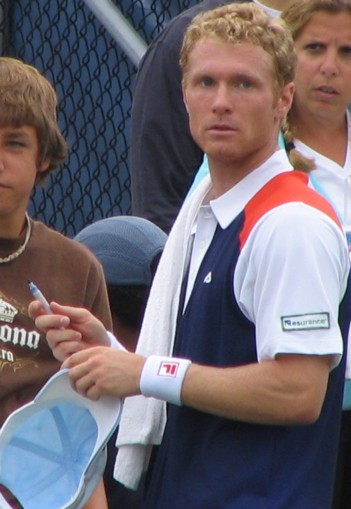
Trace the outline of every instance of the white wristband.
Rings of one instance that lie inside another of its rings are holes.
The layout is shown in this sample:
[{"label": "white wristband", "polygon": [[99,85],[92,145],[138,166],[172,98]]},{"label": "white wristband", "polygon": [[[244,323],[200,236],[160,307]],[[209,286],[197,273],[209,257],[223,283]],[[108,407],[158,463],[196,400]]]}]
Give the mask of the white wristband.
[{"label": "white wristband", "polygon": [[140,383],[141,394],[147,397],[152,397],[166,401],[179,406],[181,405],[181,391],[184,378],[191,361],[187,359],[151,355],[147,358],[141,374]]}]

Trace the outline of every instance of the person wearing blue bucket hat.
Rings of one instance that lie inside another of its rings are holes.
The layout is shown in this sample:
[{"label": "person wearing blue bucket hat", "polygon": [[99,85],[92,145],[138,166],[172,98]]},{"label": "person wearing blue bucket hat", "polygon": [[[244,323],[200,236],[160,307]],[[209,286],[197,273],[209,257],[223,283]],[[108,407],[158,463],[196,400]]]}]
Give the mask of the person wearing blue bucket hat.
[{"label": "person wearing blue bucket hat", "polygon": [[[106,281],[113,324],[113,331],[119,342],[129,351],[134,351],[136,346],[152,281],[168,236],[157,226],[149,220],[133,216],[117,216],[100,220],[84,228],[75,236],[75,240],[85,246],[95,255],[102,265]],[[138,509],[141,505],[142,482],[138,491],[129,490],[113,478],[113,471],[117,450],[115,445],[117,430],[108,442],[107,451],[107,463],[104,476],[105,488],[109,509]]]}]

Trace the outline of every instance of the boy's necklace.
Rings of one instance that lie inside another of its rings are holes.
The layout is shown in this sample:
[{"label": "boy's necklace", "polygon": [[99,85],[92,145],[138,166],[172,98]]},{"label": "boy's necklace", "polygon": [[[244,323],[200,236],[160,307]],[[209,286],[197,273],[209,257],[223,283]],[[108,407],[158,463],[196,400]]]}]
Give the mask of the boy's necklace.
[{"label": "boy's necklace", "polygon": [[27,228],[26,235],[24,242],[16,251],[6,257],[2,258],[0,256],[0,264],[8,263],[9,262],[15,259],[21,255],[24,251],[29,241],[31,233],[31,223],[27,213],[26,212],[25,216],[27,224]]}]

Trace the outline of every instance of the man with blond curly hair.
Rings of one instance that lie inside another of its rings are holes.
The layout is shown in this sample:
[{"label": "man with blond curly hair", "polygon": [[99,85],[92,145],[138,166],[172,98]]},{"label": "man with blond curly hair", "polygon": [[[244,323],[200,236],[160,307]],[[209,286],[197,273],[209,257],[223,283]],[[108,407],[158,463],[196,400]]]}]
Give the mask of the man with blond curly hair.
[{"label": "man with blond curly hair", "polygon": [[[183,95],[194,140],[208,156],[210,172],[184,204],[170,234],[156,273],[135,355],[100,346],[64,356],[64,339],[72,341],[78,330],[99,340],[106,339],[105,329],[86,310],[54,305],[54,315],[44,314],[38,302],[30,306],[39,326],[44,329],[56,355],[63,359],[75,390],[93,400],[105,393],[126,398],[117,441],[119,449],[114,477],[129,486],[135,486],[141,473],[149,466],[143,509],[328,509],[331,503],[345,371],[345,348],[350,317],[349,264],[348,248],[342,227],[330,203],[309,187],[307,174],[292,169],[285,151],[278,148],[278,132],[293,100],[296,59],[292,37],[282,22],[273,20],[253,3],[227,5],[195,17],[185,35],[181,53]],[[70,324],[64,335],[56,328],[60,324]]]}]

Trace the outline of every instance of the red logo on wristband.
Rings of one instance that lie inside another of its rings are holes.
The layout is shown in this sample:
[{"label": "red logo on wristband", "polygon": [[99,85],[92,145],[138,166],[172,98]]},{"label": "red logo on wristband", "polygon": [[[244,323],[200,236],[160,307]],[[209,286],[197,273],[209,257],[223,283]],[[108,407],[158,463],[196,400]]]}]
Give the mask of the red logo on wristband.
[{"label": "red logo on wristband", "polygon": [[158,373],[158,376],[176,377],[179,365],[179,364],[180,363],[176,362],[163,361],[160,365]]}]

